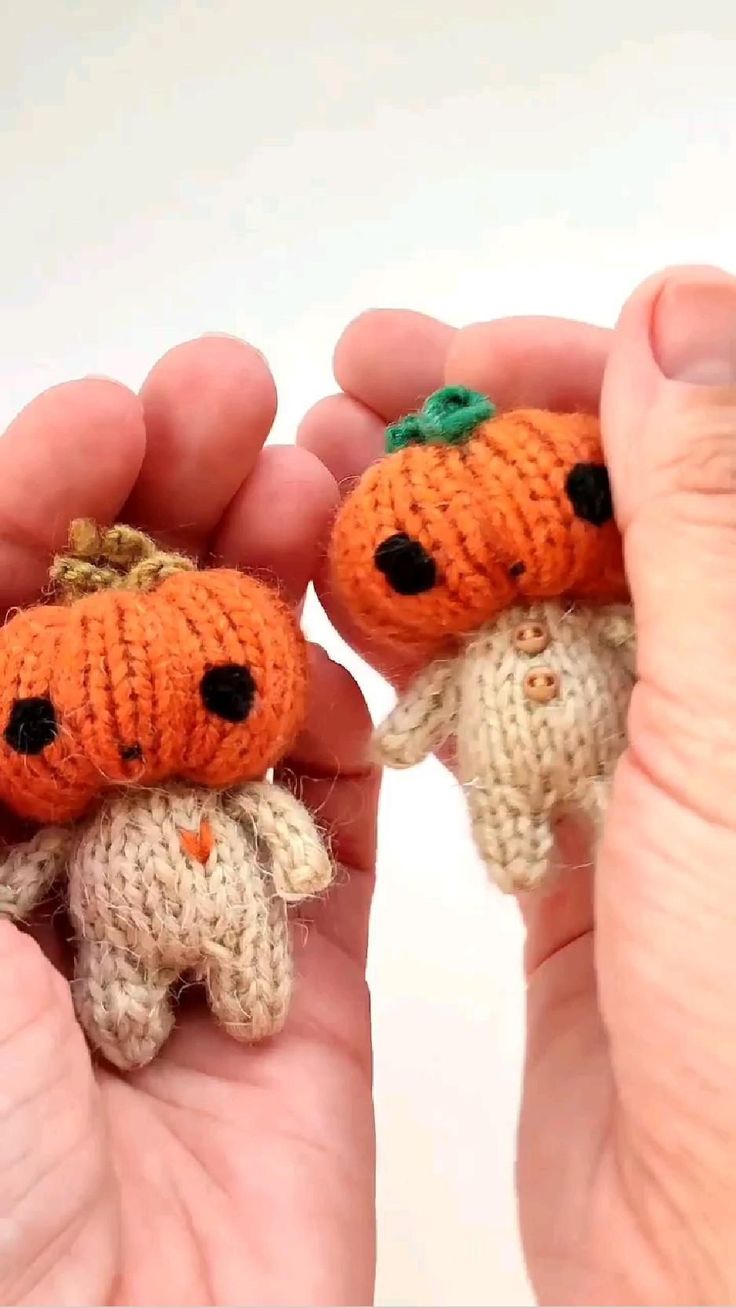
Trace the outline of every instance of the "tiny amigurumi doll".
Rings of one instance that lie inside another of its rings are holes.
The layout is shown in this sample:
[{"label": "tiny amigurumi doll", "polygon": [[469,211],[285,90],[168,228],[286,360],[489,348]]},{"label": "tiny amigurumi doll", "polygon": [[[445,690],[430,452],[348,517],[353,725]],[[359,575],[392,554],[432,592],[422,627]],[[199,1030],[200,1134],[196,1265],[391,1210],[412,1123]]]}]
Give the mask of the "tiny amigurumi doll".
[{"label": "tiny amigurumi doll", "polygon": [[55,560],[51,579],[61,603],[33,608],[13,616],[0,633],[0,797],[14,813],[48,825],[0,858],[0,914],[23,919],[61,873],[68,876],[68,903],[77,941],[74,994],[78,1015],[92,1044],[121,1069],[142,1066],[158,1052],[174,1024],[169,989],[184,973],[203,982],[214,1015],[235,1038],[251,1042],[276,1033],[284,1023],[291,993],[291,960],[286,905],[323,891],[332,879],[332,864],[310,814],[290,793],[262,778],[282,757],[302,724],[306,702],[306,648],[295,619],[273,590],[234,569],[198,570],[184,557],[163,553],[143,534],[122,526],[105,529],[81,521],[73,525],[69,555]]},{"label": "tiny amigurumi doll", "polygon": [[393,767],[409,767],[453,737],[459,779],[464,786],[478,849],[496,883],[508,891],[539,885],[548,870],[554,818],[564,809],[580,809],[599,828],[614,766],[624,746],[626,717],[634,676],[634,633],[598,422],[592,416],[521,410],[498,415],[487,397],[461,387],[446,387],[428,399],[422,410],[387,429],[387,455],[367,470],[338,513],[330,546],[332,584],[343,605],[363,631],[407,654],[422,669],[375,736],[378,759]]}]

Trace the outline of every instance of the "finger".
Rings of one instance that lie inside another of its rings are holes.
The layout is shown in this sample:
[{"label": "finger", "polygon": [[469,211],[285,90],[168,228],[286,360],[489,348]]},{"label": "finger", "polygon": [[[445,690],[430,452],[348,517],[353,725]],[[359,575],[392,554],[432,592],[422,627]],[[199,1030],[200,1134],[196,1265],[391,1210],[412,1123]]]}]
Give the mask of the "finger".
[{"label": "finger", "polygon": [[[471,325],[447,336],[447,354],[440,374],[437,369],[437,349],[428,363],[421,361],[426,386],[437,386],[444,382],[464,384],[491,394],[501,408],[525,406],[597,412],[603,375],[611,334],[607,330],[581,323],[545,318],[518,318]],[[305,416],[298,433],[298,442],[313,451],[329,468],[344,491],[384,451],[385,421],[364,403],[344,394],[321,399]],[[366,314],[348,328],[342,340],[353,370],[364,368],[364,358],[374,368],[379,368],[375,352],[373,314]],[[414,339],[409,332],[408,360],[399,351],[390,363],[396,372],[411,364]],[[409,385],[416,388],[416,375]]]},{"label": "finger", "polygon": [[344,393],[323,398],[307,412],[298,429],[297,442],[299,446],[309,450],[330,470],[343,497],[351,488],[355,481],[371,463],[384,452],[386,424],[376,413],[361,402]]},{"label": "finger", "polygon": [[342,390],[369,407],[386,422],[390,422],[420,407],[426,397],[442,385],[445,360],[455,329],[426,315],[405,310],[372,310],[361,315],[349,325],[338,342],[334,356],[334,375]]},{"label": "finger", "polygon": [[344,668],[332,661],[320,647],[310,646],[310,707],[307,721],[291,753],[280,770],[280,777],[309,807],[329,841],[337,869],[335,884],[324,900],[305,907],[304,915],[315,929],[307,932],[303,947],[308,956],[300,966],[309,966],[309,950],[322,954],[324,940],[364,966],[375,869],[377,808],[381,772],[369,763],[369,749],[372,726],[366,703],[356,682]]},{"label": "finger", "polygon": [[276,409],[276,394],[272,377],[262,356],[249,345],[230,337],[210,337],[188,342],[174,348],[157,363],[141,389],[147,436],[146,456],[127,510],[128,519],[174,546],[199,552],[210,538],[225,509],[252,468],[271,427]]},{"label": "finger", "polygon": [[[619,765],[598,871],[597,912],[601,1001],[619,1059],[646,1044],[646,1060],[638,1060],[639,1087],[678,1096],[695,1066],[711,1088],[727,1085],[728,1104],[716,1091],[708,1100],[716,1140],[722,1113],[734,1131],[732,1086],[736,1067],[736,1040],[714,1049],[713,1031],[732,1031],[736,970],[736,900],[733,871],[736,861],[736,808],[736,509],[736,280],[713,269],[685,269],[662,274],[646,283],[625,306],[615,337],[603,391],[603,428],[637,623],[639,680],[631,704],[628,751]],[[713,1059],[719,1060],[719,1076],[708,1082]],[[698,1001],[705,1001],[707,1021],[698,1014]]]},{"label": "finger", "polygon": [[517,317],[470,325],[458,332],[450,344],[444,375],[445,382],[464,385],[489,395],[497,406],[504,409],[528,407],[549,409],[561,412],[598,412],[602,381],[611,339],[611,331],[580,322],[541,317]]},{"label": "finger", "polygon": [[[731,811],[730,778],[722,769],[693,767],[692,752],[705,737],[709,743],[705,761],[712,763],[712,731],[723,744],[730,740],[736,697],[733,656],[736,652],[736,624],[730,620],[736,595],[736,481],[733,474],[736,433],[736,280],[711,270],[683,270],[649,280],[624,308],[604,392],[604,435],[636,613],[639,679],[634,718],[640,739],[649,742],[656,718],[657,769],[668,768],[664,780],[690,806],[717,820]],[[665,736],[668,748],[659,759],[660,736]]]},{"label": "finger", "polygon": [[404,688],[422,665],[414,651],[404,651],[367,634],[356,624],[341,598],[333,590],[327,568],[323,560],[315,578],[315,591],[327,616],[344,641],[386,680],[398,690]]},{"label": "finger", "polygon": [[594,896],[593,861],[590,834],[581,823],[567,818],[556,830],[553,873],[549,886],[538,891],[521,893],[518,897],[526,928],[525,957],[525,972],[530,981],[545,970],[548,979],[550,963],[561,957],[566,949],[592,931],[594,920]]},{"label": "finger", "polygon": [[85,515],[107,523],[115,518],[133,486],[144,456],[145,438],[141,406],[136,396],[123,386],[111,381],[92,379],[63,384],[46,391],[29,404],[10,425],[0,443],[0,611],[35,600],[47,580],[51,554],[66,543],[70,520]]},{"label": "finger", "polygon": [[298,447],[274,445],[260,452],[250,475],[230,503],[213,542],[213,562],[228,567],[246,567],[283,586],[292,603],[300,602],[319,565],[338,500],[337,486],[331,474],[315,455]]}]

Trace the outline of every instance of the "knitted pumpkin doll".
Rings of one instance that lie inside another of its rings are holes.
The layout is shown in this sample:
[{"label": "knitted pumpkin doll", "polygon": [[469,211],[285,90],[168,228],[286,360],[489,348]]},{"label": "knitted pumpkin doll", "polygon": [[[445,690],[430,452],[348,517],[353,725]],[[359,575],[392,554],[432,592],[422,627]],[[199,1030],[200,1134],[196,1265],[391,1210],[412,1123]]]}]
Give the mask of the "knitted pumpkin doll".
[{"label": "knitted pumpkin doll", "polygon": [[368,469],[340,510],[330,543],[333,589],[363,631],[399,649],[422,669],[376,734],[377,756],[390,767],[409,767],[454,737],[457,775],[465,790],[477,846],[494,880],[507,891],[536,886],[548,870],[554,818],[564,809],[580,809],[598,828],[603,817],[613,768],[624,746],[627,709],[634,678],[634,638],[619,535],[615,525],[598,423],[592,416],[525,410],[497,415],[487,397],[461,387],[446,387],[428,399],[422,410],[387,429],[386,456]]},{"label": "knitted pumpkin doll", "polygon": [[245,575],[225,568],[198,572],[187,558],[160,552],[147,537],[124,526],[102,529],[80,521],[72,526],[70,556],[56,559],[51,576],[60,603],[17,613],[0,632],[0,798],[15,813],[45,824],[31,840],[8,850],[0,861],[0,913],[25,918],[58,874],[67,873],[70,914],[77,939],[74,1003],[90,1042],[120,1069],[142,1066],[158,1052],[174,1024],[169,988],[184,972],[204,983],[213,1014],[234,1038],[252,1042],[277,1032],[285,1021],[292,986],[287,905],[324,891],[333,876],[330,860],[308,811],[288,792],[262,778],[290,746],[305,716],[307,651],[295,619],[273,590]]}]

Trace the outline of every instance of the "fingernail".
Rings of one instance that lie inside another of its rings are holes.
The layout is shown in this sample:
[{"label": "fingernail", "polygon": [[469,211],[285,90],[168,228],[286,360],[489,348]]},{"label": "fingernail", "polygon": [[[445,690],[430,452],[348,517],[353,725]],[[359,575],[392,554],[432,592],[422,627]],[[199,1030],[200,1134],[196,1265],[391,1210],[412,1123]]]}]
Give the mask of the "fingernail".
[{"label": "fingernail", "polygon": [[654,305],[651,336],[653,350],[660,368],[668,379],[704,386],[727,386],[736,384],[736,277],[714,271],[696,279],[671,280],[665,284]]}]

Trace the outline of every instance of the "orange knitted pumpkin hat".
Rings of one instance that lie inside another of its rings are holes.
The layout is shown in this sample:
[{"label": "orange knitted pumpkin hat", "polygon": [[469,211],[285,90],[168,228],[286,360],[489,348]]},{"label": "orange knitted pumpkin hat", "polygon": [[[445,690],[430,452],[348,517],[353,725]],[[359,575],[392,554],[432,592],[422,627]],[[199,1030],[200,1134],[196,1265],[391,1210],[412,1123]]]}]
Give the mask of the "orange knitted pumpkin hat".
[{"label": "orange knitted pumpkin hat", "polygon": [[486,396],[454,385],[432,395],[421,410],[387,429],[387,456],[369,468],[341,508],[334,527],[330,551],[333,588],[361,628],[395,644],[429,650],[483,625],[512,603],[562,597],[592,603],[615,602],[627,598],[620,537],[614,521],[608,475],[604,463],[598,422],[593,416],[522,409],[498,415]]},{"label": "orange knitted pumpkin hat", "polygon": [[101,530],[86,521],[73,524],[69,556],[56,560],[51,577],[63,604],[36,607],[14,616],[0,632],[0,798],[17,814],[43,822],[66,822],[81,815],[102,791],[121,784],[152,785],[174,778],[221,788],[260,777],[286,752],[302,722],[306,700],[306,654],[304,641],[293,615],[272,589],[233,569],[195,570],[189,559],[161,553],[147,537],[124,526]]}]

